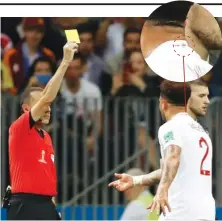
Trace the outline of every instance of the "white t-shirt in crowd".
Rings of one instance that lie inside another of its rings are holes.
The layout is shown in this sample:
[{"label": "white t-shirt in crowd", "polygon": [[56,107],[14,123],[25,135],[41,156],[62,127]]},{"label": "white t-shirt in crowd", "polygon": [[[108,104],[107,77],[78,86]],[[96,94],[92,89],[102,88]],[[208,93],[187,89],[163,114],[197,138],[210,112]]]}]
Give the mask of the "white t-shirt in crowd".
[{"label": "white t-shirt in crowd", "polygon": [[[187,41],[183,40],[172,41],[167,41],[161,44],[156,48],[154,50],[145,60],[149,67],[157,74],[163,78],[171,81],[180,82],[184,82],[184,71],[185,73],[185,81],[187,82],[195,80],[203,76],[209,72],[213,67],[206,61],[201,58],[192,48],[188,46]],[[183,61],[183,55],[184,57],[184,64]]]},{"label": "white t-shirt in crowd", "polygon": [[123,39],[125,28],[123,24],[121,23],[115,23],[110,25],[109,26],[107,32],[107,45],[104,51],[104,60],[107,61],[113,57],[114,56],[122,52],[123,52]]},{"label": "white t-shirt in crowd", "polygon": [[90,113],[93,111],[101,111],[102,109],[102,99],[100,90],[97,85],[96,85],[85,79],[81,79],[81,83],[80,88],[76,93],[72,93],[68,88],[66,84],[66,80],[64,80],[60,91],[61,95],[65,100],[66,104],[66,108],[67,114],[70,114],[74,112],[76,113],[76,116],[80,116],[86,113]]},{"label": "white t-shirt in crowd", "polygon": [[215,220],[215,201],[212,195],[212,144],[210,138],[201,125],[192,118],[186,113],[179,113],[159,128],[158,137],[161,149],[161,155],[164,162],[164,151],[171,145],[176,145],[181,148],[180,163],[177,173],[169,189],[168,198],[172,211],[167,213],[165,217],[161,214],[160,220],[170,220],[174,219],[179,220],[194,220],[198,219],[207,220]]}]

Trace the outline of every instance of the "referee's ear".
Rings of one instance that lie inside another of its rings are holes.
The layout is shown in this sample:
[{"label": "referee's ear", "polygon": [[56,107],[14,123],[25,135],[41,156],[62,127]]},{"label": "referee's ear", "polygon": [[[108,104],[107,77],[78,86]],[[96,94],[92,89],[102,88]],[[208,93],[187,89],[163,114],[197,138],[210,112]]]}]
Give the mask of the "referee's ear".
[{"label": "referee's ear", "polygon": [[31,110],[30,109],[30,108],[28,104],[22,104],[22,112],[25,113]]}]

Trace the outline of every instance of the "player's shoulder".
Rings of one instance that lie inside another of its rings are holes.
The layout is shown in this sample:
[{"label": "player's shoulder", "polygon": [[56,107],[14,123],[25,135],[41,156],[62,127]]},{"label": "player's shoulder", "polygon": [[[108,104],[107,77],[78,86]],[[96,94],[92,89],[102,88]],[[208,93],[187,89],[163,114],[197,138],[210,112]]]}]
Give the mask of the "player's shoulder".
[{"label": "player's shoulder", "polygon": [[81,79],[81,83],[82,83],[83,90],[87,92],[87,95],[96,96],[94,95],[99,96],[101,94],[100,91],[99,87],[95,84],[85,79]]},{"label": "player's shoulder", "polygon": [[173,129],[177,128],[178,124],[176,124],[175,120],[170,120],[164,123],[164,124],[160,126],[159,131],[160,132],[164,132],[170,129],[171,129],[175,128]]},{"label": "player's shoulder", "polygon": [[189,122],[194,121],[189,115],[185,113],[180,113],[182,114],[178,114],[175,116],[170,120],[164,123],[159,129],[159,134],[164,133],[170,131],[183,131],[189,123]]}]

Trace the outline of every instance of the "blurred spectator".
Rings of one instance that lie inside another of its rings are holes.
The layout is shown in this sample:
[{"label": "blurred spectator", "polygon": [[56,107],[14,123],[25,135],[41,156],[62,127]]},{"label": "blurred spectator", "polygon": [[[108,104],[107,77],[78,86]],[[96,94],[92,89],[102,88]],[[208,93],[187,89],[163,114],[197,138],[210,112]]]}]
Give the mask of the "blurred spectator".
[{"label": "blurred spectator", "polygon": [[129,17],[125,18],[104,18],[104,19],[100,24],[99,30],[97,31],[96,40],[96,45],[101,49],[99,50],[103,49],[104,55],[104,59],[107,60],[118,54],[123,52],[123,38],[125,30],[129,28],[136,28],[141,29],[144,22],[144,18],[138,18]]},{"label": "blurred spectator", "polygon": [[131,51],[138,49],[140,49],[140,29],[136,28],[129,28],[125,30],[124,35],[124,39],[123,44],[124,50],[118,54],[112,57],[108,60],[107,59],[108,71],[109,73],[114,74],[120,72],[124,63],[127,62]]},{"label": "blurred spectator", "polygon": [[5,52],[12,48],[13,46],[13,44],[11,38],[7,35],[3,33],[1,33],[1,58],[5,53]]},{"label": "blurred spectator", "polygon": [[54,73],[55,73],[56,69],[55,63],[49,58],[47,57],[40,57],[36,59],[30,68],[29,75],[31,76],[27,86],[40,87],[44,88],[48,82],[51,78]]},{"label": "blurred spectator", "polygon": [[[86,162],[84,156],[87,156],[87,160],[92,153],[93,153],[97,138],[100,136],[101,130],[101,120],[102,102],[99,88],[94,84],[85,79],[81,78],[83,74],[86,64],[86,60],[80,55],[75,54],[74,58],[67,70],[63,84],[60,91],[59,107],[61,123],[58,132],[58,141],[59,151],[58,155],[59,169],[59,175],[64,176],[62,169],[62,165],[67,164],[68,174],[75,177],[75,182],[78,183],[78,188],[83,188],[81,185],[85,173],[84,168],[90,169],[90,161]],[[72,166],[75,159],[79,162],[74,171]],[[69,183],[70,191],[73,191],[73,177]],[[66,149],[68,158],[64,159],[64,148]],[[68,197],[70,200],[75,193],[69,192]],[[64,146],[64,137],[68,138],[66,142],[67,146]],[[66,120],[67,124],[62,123]],[[61,191],[60,186],[58,191]],[[63,178],[60,179],[61,183]]]},{"label": "blurred spectator", "polygon": [[79,53],[86,59],[87,63],[87,72],[82,76],[86,79],[98,85],[99,85],[99,80],[101,75],[106,69],[104,61],[98,56],[94,53],[94,49],[95,37],[94,33],[90,24],[86,23],[82,24],[77,27],[79,33],[81,44],[80,42],[79,49]]},{"label": "blurred spectator", "polygon": [[80,17],[55,17],[53,18],[52,19],[53,23],[57,25],[60,29],[61,30],[71,29],[76,28],[77,25],[84,23],[88,21],[88,18]]},{"label": "blurred spectator", "polygon": [[137,87],[142,91],[145,96],[152,97],[159,97],[159,90],[158,86],[160,82],[159,79],[160,79],[158,75],[155,74],[148,68],[143,56],[141,50],[135,50],[130,54],[129,61],[132,67],[132,73],[129,74],[129,82]]},{"label": "blurred spectator", "polygon": [[[129,55],[128,60],[129,62],[124,64],[124,69],[122,73],[114,74],[113,76],[109,75],[103,75],[101,79],[103,83],[102,91],[104,96],[110,96],[108,112],[109,112],[109,143],[110,147],[118,141],[119,149],[118,148],[119,163],[124,160],[125,149],[125,143],[127,143],[128,153],[126,157],[130,155],[135,151],[137,151],[136,147],[143,148],[148,148],[148,154],[150,166],[150,170],[158,169],[157,156],[157,149],[154,140],[155,136],[154,135],[155,131],[152,126],[155,125],[154,119],[156,119],[156,110],[152,104],[155,101],[150,100],[149,110],[145,109],[147,113],[144,112],[145,101],[140,98],[145,97],[150,98],[159,96],[159,77],[151,72],[148,68],[140,50],[133,50]],[[147,115],[149,120],[149,125],[145,125],[145,115]],[[127,141],[121,137],[127,134],[129,140]],[[112,156],[114,150],[110,148],[109,156]],[[109,165],[110,170],[113,165]],[[139,131],[136,135],[135,131]]]},{"label": "blurred spectator", "polygon": [[[151,214],[147,209],[148,205],[151,204],[154,197],[149,191],[150,190],[146,190],[146,187],[142,186],[136,186],[124,192],[124,194],[126,198],[129,203],[127,204],[125,209],[120,219],[121,220],[158,220],[158,216],[155,211]],[[140,176],[145,174],[141,169],[137,168],[131,168],[133,169],[129,169],[126,173],[132,176]]]},{"label": "blurred spectator", "polygon": [[11,77],[10,72],[8,68],[4,63],[2,59],[3,59],[4,55],[7,51],[13,47],[13,44],[10,38],[10,37],[3,33],[1,33],[1,80],[1,90],[4,91],[8,91],[6,90],[13,87],[13,82]]},{"label": "blurred spectator", "polygon": [[85,61],[83,57],[79,55],[75,55],[74,59],[70,65],[66,73],[65,79],[61,88],[61,97],[64,101],[66,111],[68,115],[73,115],[74,112],[77,118],[81,119],[86,116],[90,122],[91,130],[89,127],[89,132],[87,140],[87,144],[88,150],[92,151],[94,146],[95,138],[92,133],[93,129],[92,130],[93,125],[92,124],[96,121],[98,129],[98,135],[101,131],[101,113],[102,107],[101,94],[99,88],[94,84],[85,79],[81,78],[83,74],[85,67]]},{"label": "blurred spectator", "polygon": [[74,29],[80,24],[88,21],[88,18],[68,17],[55,17],[53,18],[45,18],[45,35],[42,42],[43,44],[54,52],[56,57],[56,61],[59,63],[63,56],[63,46],[67,40],[65,34],[64,30],[69,29]]},{"label": "blurred spectator", "polygon": [[12,92],[17,93],[21,92],[25,85],[29,79],[29,69],[36,58],[43,56],[47,56],[54,61],[55,59],[54,53],[50,50],[40,45],[44,35],[44,22],[43,18],[23,18],[24,39],[14,48],[8,50],[4,56],[4,62],[9,68],[14,84],[14,88],[12,88]]},{"label": "blurred spectator", "polygon": [[115,74],[113,76],[107,75],[103,75],[100,80],[103,82],[103,88],[102,90],[104,95],[113,95],[120,96],[125,95],[136,96],[159,97],[159,90],[158,86],[160,82],[160,77],[152,72],[148,67],[146,63],[140,50],[132,50],[129,54],[128,63],[127,61],[124,65],[123,71]]}]

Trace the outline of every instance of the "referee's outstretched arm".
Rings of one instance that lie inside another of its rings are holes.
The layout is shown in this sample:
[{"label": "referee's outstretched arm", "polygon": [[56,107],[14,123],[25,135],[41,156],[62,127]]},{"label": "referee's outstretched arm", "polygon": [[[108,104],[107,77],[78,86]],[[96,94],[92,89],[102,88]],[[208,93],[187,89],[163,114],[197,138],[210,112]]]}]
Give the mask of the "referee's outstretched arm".
[{"label": "referee's outstretched arm", "polygon": [[48,107],[48,105],[54,101],[60,88],[63,78],[68,67],[70,63],[73,59],[74,53],[77,52],[78,46],[76,43],[72,42],[68,42],[63,48],[63,59],[57,70],[55,74],[48,83],[42,93],[42,96],[40,100],[32,107],[31,111],[31,115],[34,121],[36,122],[45,114],[46,110]]},{"label": "referee's outstretched arm", "polygon": [[26,89],[21,96],[21,105],[23,113],[19,118],[12,123],[9,129],[9,157],[11,188],[11,194],[5,201],[4,205],[7,210],[7,220],[60,220],[61,218],[57,211],[53,197],[57,196],[57,190],[56,186],[57,180],[56,169],[54,160],[55,158],[55,153],[50,135],[42,127],[50,122],[50,105],[55,99],[60,88],[63,78],[68,67],[73,58],[75,52],[77,51],[78,45],[73,42],[68,42],[63,49],[64,52],[63,59],[58,69],[45,88],[31,87]]}]

